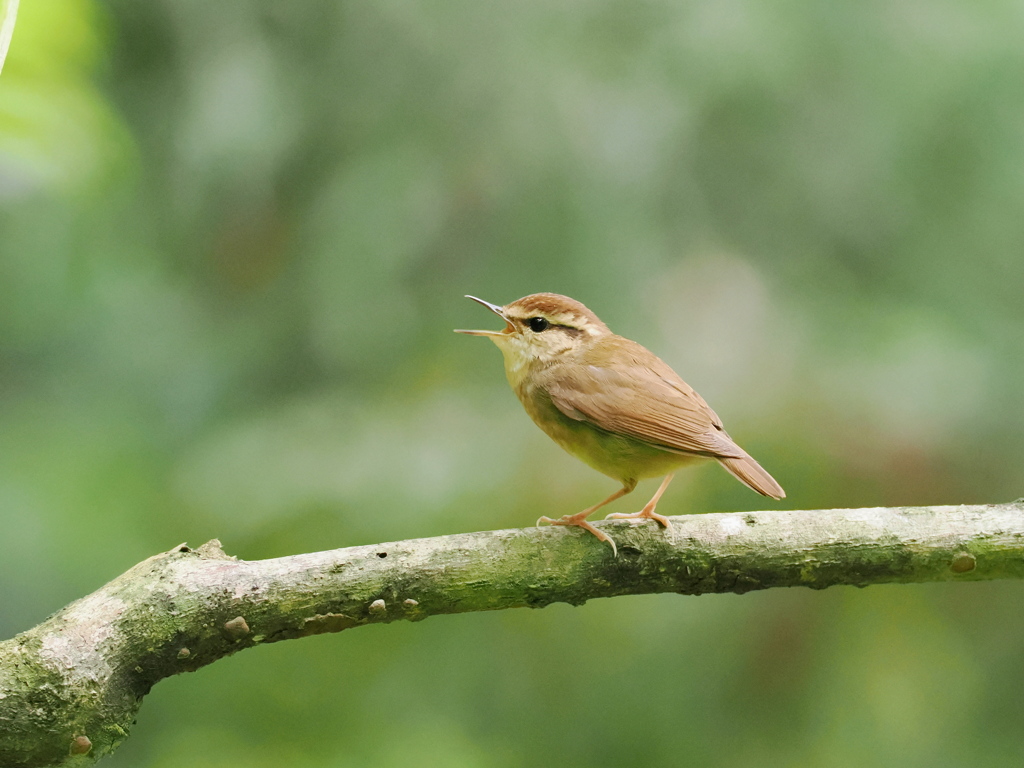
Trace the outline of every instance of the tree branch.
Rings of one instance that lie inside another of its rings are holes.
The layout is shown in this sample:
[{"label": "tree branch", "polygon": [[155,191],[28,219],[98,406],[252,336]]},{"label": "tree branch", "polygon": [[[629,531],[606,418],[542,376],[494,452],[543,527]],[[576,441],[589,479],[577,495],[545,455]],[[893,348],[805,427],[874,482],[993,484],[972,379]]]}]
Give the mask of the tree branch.
[{"label": "tree branch", "polygon": [[617,559],[609,547],[579,529],[555,528],[491,531],[348,548],[247,563],[225,555],[216,540],[194,550],[183,545],[142,562],[92,594],[64,608],[34,628],[0,644],[0,766],[84,765],[112,751],[125,737],[144,696],[159,679],[198,668],[253,645],[397,620],[418,621],[432,615],[566,603],[581,605],[591,598],[632,594],[742,592],[773,587],[853,585],[1024,577],[1024,500],[1004,505],[708,514],[672,518],[673,528],[665,532],[655,524],[603,523],[619,543]]}]

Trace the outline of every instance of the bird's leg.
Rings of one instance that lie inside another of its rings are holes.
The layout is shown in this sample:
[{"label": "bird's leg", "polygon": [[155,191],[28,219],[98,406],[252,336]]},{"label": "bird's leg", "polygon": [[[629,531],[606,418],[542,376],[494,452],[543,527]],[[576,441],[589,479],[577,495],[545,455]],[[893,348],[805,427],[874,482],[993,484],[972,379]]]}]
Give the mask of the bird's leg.
[{"label": "bird's leg", "polygon": [[673,477],[673,473],[669,473],[664,479],[660,487],[651,499],[640,512],[628,514],[622,513],[617,513],[609,514],[605,519],[639,519],[648,518],[656,521],[666,528],[670,528],[670,522],[668,518],[655,512],[655,509],[660,498],[668,486]]},{"label": "bird's leg", "polygon": [[566,515],[556,520],[545,516],[540,517],[537,521],[537,527],[543,522],[553,525],[574,526],[581,527],[595,535],[599,540],[608,542],[613,550],[613,554],[617,557],[617,548],[615,542],[608,535],[591,524],[585,519],[591,514],[602,507],[632,491],[636,485],[635,481],[626,484],[601,502],[578,513],[571,515]]}]

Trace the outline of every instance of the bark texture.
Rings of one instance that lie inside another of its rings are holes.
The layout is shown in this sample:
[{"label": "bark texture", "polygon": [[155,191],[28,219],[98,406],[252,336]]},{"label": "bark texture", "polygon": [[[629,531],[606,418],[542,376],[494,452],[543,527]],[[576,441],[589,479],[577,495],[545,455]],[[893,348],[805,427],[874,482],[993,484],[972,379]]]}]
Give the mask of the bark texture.
[{"label": "bark texture", "polygon": [[668,592],[687,594],[748,591],[785,586],[812,587],[1024,577],[1024,500],[1000,505],[735,513],[675,517],[667,532],[653,523],[601,523],[618,543],[618,557],[595,537],[577,529],[555,528],[491,531],[355,547],[247,563],[224,554],[216,540],[195,549],[183,545],[142,562],[92,594],[73,603],[30,630],[0,644],[0,767],[88,764],[111,752],[127,735],[144,695],[162,678],[195,669],[253,645],[399,620],[419,621],[431,615],[566,603],[580,605],[595,597]]}]

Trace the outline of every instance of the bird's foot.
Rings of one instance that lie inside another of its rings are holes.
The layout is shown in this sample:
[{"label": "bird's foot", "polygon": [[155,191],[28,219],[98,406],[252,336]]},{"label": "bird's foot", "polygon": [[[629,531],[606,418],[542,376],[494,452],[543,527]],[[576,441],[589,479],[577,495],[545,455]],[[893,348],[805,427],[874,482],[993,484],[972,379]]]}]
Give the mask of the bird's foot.
[{"label": "bird's foot", "polygon": [[656,521],[663,527],[667,529],[672,528],[668,518],[655,512],[658,501],[673,478],[673,474],[668,474],[664,479],[660,487],[651,499],[640,512],[628,514],[620,513],[607,514],[606,519],[629,519],[636,520],[651,519]]},{"label": "bird's foot", "polygon": [[583,512],[572,515],[566,515],[558,519],[553,519],[544,515],[538,519],[536,525],[539,527],[542,522],[552,525],[567,526],[578,526],[590,532],[600,540],[609,543],[613,551],[613,556],[617,557],[617,547],[615,542],[609,535],[598,529],[585,519],[593,511],[588,509]]},{"label": "bird's foot", "polygon": [[614,513],[607,515],[605,519],[626,519],[637,520],[650,519],[656,521],[663,527],[667,529],[671,528],[671,524],[669,518],[663,515],[656,513],[653,508],[646,507],[639,512],[633,513]]}]

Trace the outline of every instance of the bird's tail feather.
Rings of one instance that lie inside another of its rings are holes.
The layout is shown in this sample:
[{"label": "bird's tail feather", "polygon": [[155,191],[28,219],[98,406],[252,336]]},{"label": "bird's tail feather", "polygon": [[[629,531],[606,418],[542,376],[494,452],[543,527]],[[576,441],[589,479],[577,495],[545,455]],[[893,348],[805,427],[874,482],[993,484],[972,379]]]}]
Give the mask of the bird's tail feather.
[{"label": "bird's tail feather", "polygon": [[748,454],[738,458],[718,458],[719,462],[735,477],[760,494],[776,499],[782,499],[786,495],[779,483]]}]

